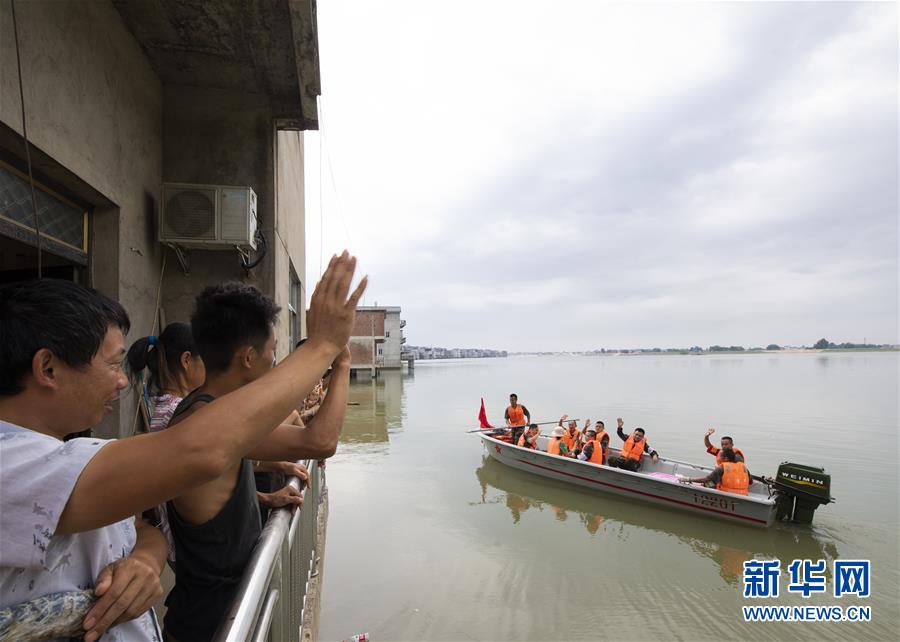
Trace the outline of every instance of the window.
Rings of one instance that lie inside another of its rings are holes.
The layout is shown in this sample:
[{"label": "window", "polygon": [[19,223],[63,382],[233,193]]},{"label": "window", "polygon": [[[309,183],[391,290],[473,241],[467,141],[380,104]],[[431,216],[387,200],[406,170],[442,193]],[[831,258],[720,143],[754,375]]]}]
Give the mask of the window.
[{"label": "window", "polygon": [[[85,283],[88,260],[88,211],[36,181],[34,185],[36,208],[39,220],[42,270],[43,276]],[[0,284],[35,277],[38,260],[37,242],[29,181],[27,176],[12,166],[0,161]]]},{"label": "window", "polygon": [[[36,182],[35,183],[35,197],[40,227],[41,236],[63,245],[87,259],[87,213],[84,208],[77,206]],[[33,237],[34,222],[29,181],[17,171],[4,163],[0,162],[0,216],[7,222],[22,228]]]},{"label": "window", "polygon": [[299,312],[302,299],[302,285],[291,266],[290,273],[290,289],[288,303],[290,339],[290,349],[292,352],[301,337],[301,322]]}]

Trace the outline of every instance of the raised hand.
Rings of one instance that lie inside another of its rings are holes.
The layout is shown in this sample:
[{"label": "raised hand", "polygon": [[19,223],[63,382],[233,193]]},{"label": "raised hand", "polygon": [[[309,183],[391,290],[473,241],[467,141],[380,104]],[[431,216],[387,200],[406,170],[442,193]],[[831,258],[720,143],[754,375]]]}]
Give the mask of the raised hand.
[{"label": "raised hand", "polygon": [[356,259],[345,250],[340,256],[333,256],[313,294],[307,318],[307,324],[309,343],[325,345],[336,355],[347,345],[354,321],[356,306],[367,286],[367,277],[363,278],[353,293],[347,297],[356,266]]},{"label": "raised hand", "polygon": [[706,435],[708,437],[715,433],[715,428],[711,427],[707,430]]}]

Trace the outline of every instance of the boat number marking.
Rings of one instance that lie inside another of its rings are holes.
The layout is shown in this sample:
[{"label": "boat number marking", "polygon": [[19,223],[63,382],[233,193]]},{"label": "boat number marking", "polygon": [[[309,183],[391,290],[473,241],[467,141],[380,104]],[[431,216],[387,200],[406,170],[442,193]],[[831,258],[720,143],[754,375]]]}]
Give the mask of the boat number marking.
[{"label": "boat number marking", "polygon": [[728,498],[700,493],[694,493],[694,503],[720,509],[729,510],[734,513],[736,509],[734,500],[729,500]]}]

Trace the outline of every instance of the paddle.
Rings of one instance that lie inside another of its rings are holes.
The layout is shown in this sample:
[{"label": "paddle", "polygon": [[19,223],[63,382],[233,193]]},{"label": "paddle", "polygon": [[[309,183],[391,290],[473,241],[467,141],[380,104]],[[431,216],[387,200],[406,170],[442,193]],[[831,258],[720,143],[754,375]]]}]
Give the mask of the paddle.
[{"label": "paddle", "polygon": [[[500,427],[481,429],[471,430],[467,431],[467,435],[469,433],[488,432],[498,430],[507,430],[510,428],[506,426],[500,426]],[[540,422],[526,425],[521,427],[526,428],[530,425],[536,425],[540,426],[542,425],[559,424],[558,420],[556,421]],[[575,421],[580,421],[576,419]]]}]

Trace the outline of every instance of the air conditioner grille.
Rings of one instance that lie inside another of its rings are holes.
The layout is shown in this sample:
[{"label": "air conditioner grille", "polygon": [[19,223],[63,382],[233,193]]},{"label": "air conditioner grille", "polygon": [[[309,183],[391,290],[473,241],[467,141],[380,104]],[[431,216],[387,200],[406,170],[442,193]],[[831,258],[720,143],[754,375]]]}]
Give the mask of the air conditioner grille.
[{"label": "air conditioner grille", "polygon": [[182,238],[216,240],[215,200],[216,196],[215,190],[193,190],[178,191],[168,199],[164,212],[164,221],[167,235]]}]

